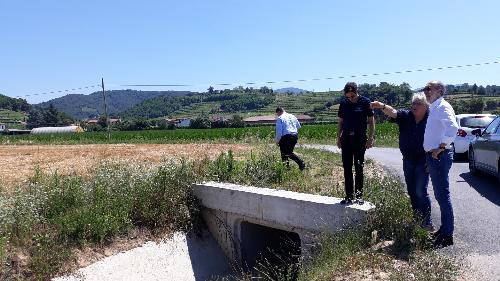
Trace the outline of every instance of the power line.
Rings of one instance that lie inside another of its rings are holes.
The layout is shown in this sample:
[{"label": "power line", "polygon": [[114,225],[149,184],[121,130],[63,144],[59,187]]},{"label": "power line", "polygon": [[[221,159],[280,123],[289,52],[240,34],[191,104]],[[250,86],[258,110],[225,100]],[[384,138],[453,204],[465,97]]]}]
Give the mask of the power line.
[{"label": "power line", "polygon": [[62,93],[79,90],[88,89],[102,86],[99,84],[96,85],[87,86],[69,89],[60,90],[48,92],[31,94],[14,96],[16,97],[15,98],[27,97],[34,96],[45,95],[57,93]]},{"label": "power line", "polygon": [[449,69],[470,67],[491,65],[500,63],[499,61],[490,61],[488,62],[478,63],[461,65],[447,66],[438,67],[430,68],[414,69],[401,71],[385,72],[367,74],[351,75],[347,75],[327,77],[321,78],[301,79],[293,80],[271,81],[253,82],[232,83],[198,84],[187,84],[173,83],[151,84],[123,84],[119,86],[144,87],[190,87],[213,86],[229,86],[252,85],[262,85],[266,84],[287,83],[307,82],[332,80],[337,79],[354,78],[374,76],[379,76],[399,74],[419,72],[424,72]]},{"label": "power line", "polygon": [[[368,74],[348,75],[335,76],[319,78],[273,81],[249,82],[245,82],[239,83],[235,82],[227,83],[217,83],[193,84],[171,83],[145,84],[120,84],[122,85],[110,84],[123,87],[190,87],[213,86],[238,86],[245,85],[249,86],[254,85],[264,85],[280,83],[295,83],[302,82],[323,81],[350,78],[355,78],[375,76],[382,76],[399,74],[421,72],[425,72],[442,70],[471,67],[491,65],[500,63],[499,61],[491,61],[487,62],[461,65],[446,66],[430,68],[413,69],[409,70],[388,72],[372,73]],[[45,95],[59,93],[65,93],[73,91],[101,87],[101,84],[97,84],[88,86],[68,89],[39,93],[15,96],[15,98]]]}]

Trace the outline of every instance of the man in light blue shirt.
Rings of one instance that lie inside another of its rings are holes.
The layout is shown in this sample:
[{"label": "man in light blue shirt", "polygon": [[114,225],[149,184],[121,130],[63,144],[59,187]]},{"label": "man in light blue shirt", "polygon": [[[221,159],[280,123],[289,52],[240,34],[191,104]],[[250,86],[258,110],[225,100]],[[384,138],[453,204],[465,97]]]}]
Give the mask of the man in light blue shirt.
[{"label": "man in light blue shirt", "polygon": [[288,158],[290,158],[298,164],[300,170],[303,170],[305,167],[304,161],[297,156],[293,151],[296,144],[298,140],[298,130],[301,126],[299,122],[295,116],[284,111],[283,107],[278,107],[276,110],[277,119],[276,122],[276,142],[280,149],[282,161],[287,163],[288,168],[289,166]]}]

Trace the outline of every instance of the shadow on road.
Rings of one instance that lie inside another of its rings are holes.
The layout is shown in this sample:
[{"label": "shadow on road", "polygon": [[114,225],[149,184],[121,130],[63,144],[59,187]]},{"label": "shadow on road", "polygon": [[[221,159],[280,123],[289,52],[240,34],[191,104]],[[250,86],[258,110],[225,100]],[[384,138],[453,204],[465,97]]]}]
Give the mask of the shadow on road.
[{"label": "shadow on road", "polygon": [[480,176],[472,176],[469,172],[460,174],[460,177],[464,179],[467,183],[484,197],[490,201],[500,207],[500,189],[498,185],[497,179],[495,177],[481,174]]}]

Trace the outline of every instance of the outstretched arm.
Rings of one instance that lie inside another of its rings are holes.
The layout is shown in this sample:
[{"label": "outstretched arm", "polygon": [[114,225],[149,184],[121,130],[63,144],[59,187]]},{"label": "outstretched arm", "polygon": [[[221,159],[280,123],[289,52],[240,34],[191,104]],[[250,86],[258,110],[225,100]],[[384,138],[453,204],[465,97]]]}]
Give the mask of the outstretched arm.
[{"label": "outstretched arm", "polygon": [[382,103],[378,101],[373,101],[375,102],[371,102],[370,107],[373,109],[381,109],[384,114],[394,119],[397,117],[397,110],[392,107],[389,105]]}]

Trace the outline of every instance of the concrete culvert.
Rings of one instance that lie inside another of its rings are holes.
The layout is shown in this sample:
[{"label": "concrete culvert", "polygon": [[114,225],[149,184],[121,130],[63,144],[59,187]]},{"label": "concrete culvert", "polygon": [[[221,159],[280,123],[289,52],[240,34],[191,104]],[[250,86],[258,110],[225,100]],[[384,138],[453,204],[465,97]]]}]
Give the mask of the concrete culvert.
[{"label": "concrete culvert", "polygon": [[287,280],[295,280],[298,274],[301,254],[301,242],[299,234],[248,222],[244,220],[241,224],[241,248],[242,262],[245,268],[252,270],[254,275],[269,278],[276,280],[281,280],[284,278]]}]

